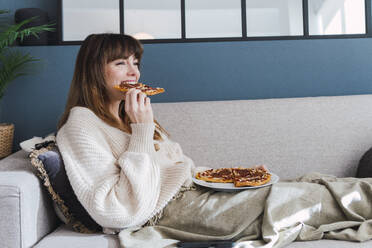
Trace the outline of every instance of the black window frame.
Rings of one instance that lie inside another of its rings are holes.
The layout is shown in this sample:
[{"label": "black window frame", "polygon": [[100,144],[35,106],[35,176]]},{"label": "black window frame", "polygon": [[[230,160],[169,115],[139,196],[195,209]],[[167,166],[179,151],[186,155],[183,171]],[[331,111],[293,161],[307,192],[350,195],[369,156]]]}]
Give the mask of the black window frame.
[{"label": "black window frame", "polygon": [[[247,37],[246,16],[246,1],[250,0],[241,0],[242,37],[199,38],[186,38],[185,15],[185,0],[180,0],[181,4],[181,38],[173,39],[149,39],[139,40],[144,44],[167,43],[178,43],[201,42],[215,42],[238,41],[255,41],[278,40],[300,40],[323,39],[334,39],[357,38],[371,38],[372,36],[371,0],[365,0],[365,20],[366,34],[346,34],[324,35],[310,35],[309,32],[308,9],[309,0],[302,0],[303,14],[303,35],[285,36],[267,36]],[[81,45],[83,41],[62,41],[62,0],[58,0],[58,45]],[[120,33],[124,33],[124,14],[125,0],[119,0],[120,24]]]}]

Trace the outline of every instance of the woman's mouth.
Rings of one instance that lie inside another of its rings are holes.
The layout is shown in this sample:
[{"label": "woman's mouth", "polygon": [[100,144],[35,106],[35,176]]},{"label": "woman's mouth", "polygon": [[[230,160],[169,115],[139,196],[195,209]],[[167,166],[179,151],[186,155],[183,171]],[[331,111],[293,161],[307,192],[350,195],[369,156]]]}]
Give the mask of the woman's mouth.
[{"label": "woman's mouth", "polygon": [[120,83],[131,84],[135,84],[138,82],[134,80],[125,80],[127,81],[123,81]]}]

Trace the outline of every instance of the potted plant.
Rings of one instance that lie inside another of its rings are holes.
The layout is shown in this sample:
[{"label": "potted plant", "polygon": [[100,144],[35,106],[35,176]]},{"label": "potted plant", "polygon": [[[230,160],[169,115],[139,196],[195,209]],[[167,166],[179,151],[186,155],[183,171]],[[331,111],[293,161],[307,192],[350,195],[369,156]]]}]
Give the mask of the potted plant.
[{"label": "potted plant", "polygon": [[[24,26],[28,23],[38,17],[33,17],[16,24],[1,24],[0,27],[0,100],[1,100],[8,85],[17,78],[27,74],[27,66],[32,62],[39,61],[28,53],[23,53],[17,50],[13,47],[17,40],[22,41],[24,38],[32,35],[38,37],[39,33],[47,31],[53,31],[52,24],[43,25],[25,28]],[[0,158],[6,157],[11,153],[13,140],[14,128],[14,124],[8,123],[0,123]],[[0,15],[10,12],[7,10],[0,10]]]}]

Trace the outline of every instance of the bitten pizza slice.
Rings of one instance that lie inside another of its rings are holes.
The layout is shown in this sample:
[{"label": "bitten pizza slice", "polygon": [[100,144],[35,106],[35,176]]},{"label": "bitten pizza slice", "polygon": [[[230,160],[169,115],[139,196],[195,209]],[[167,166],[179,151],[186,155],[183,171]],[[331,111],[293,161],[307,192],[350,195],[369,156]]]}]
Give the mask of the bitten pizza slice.
[{"label": "bitten pizza slice", "polygon": [[135,83],[121,82],[120,85],[115,85],[114,88],[120,91],[125,92],[129,91],[131,88],[135,88],[140,90],[147,95],[151,96],[152,95],[163,93],[165,91],[164,88],[155,87],[151,87],[142,83],[137,82]]},{"label": "bitten pizza slice", "polygon": [[198,172],[195,177],[197,179],[209,182],[226,183],[233,183],[233,176],[231,168],[219,168],[217,169],[210,169],[202,172]]}]

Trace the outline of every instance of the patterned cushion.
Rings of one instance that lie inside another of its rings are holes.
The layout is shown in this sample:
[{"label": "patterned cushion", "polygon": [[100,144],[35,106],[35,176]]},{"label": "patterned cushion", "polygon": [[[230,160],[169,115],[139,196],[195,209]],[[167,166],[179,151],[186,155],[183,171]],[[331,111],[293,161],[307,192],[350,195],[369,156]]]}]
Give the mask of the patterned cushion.
[{"label": "patterned cushion", "polygon": [[71,186],[67,176],[62,158],[57,147],[53,141],[49,141],[41,144],[36,144],[34,150],[30,153],[31,163],[36,170],[38,177],[42,180],[43,184],[46,188],[55,204],[57,206],[64,217],[60,219],[73,227],[75,231],[83,233],[93,233],[102,231],[102,227],[97,224],[90,216],[78,200]]}]

